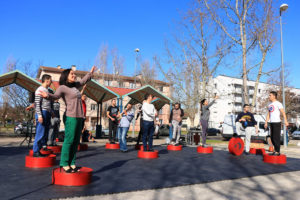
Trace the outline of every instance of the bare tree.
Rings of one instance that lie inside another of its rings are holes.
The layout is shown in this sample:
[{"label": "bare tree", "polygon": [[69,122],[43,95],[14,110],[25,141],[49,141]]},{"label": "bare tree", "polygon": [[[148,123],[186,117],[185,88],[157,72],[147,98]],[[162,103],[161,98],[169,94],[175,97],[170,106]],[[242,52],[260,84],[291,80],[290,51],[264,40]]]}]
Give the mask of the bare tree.
[{"label": "bare tree", "polygon": [[243,89],[243,96],[245,103],[249,104],[249,99],[247,83],[248,78],[247,55],[248,51],[254,47],[257,39],[251,33],[252,26],[256,10],[256,4],[257,0],[202,0],[198,0],[200,7],[205,7],[210,15],[211,18],[219,27],[225,34],[237,47],[237,49],[240,49],[242,53],[242,67]]},{"label": "bare tree", "polygon": [[[222,35],[218,33],[214,24],[210,23],[207,13],[205,13],[201,7],[193,7],[186,15],[182,23],[184,28],[183,30],[188,33],[188,36],[174,36],[174,44],[169,41],[166,41],[166,51],[168,59],[167,62],[172,65],[169,71],[165,72],[162,66],[160,59],[156,57],[155,59],[157,65],[163,73],[166,79],[172,84],[173,98],[174,99],[182,103],[187,114],[191,121],[191,125],[194,126],[195,117],[198,112],[198,106],[201,99],[206,98],[210,98],[214,95],[212,90],[208,90],[212,77],[222,62],[223,58],[230,51],[230,45],[227,41],[222,39]],[[213,43],[214,40],[218,41],[217,43]]]},{"label": "bare tree", "polygon": [[150,85],[154,87],[157,85],[155,85],[155,81],[157,78],[156,68],[155,64],[151,64],[149,60],[145,60],[141,62],[140,67],[141,68],[139,74],[140,74],[139,78],[142,86],[145,85]]},{"label": "bare tree", "polygon": [[121,78],[120,77],[123,73],[124,68],[124,64],[125,60],[124,57],[120,56],[118,52],[118,48],[117,50],[116,48],[112,50],[112,62],[114,81],[115,81],[119,84],[116,86],[121,87],[123,87],[123,83]]},{"label": "bare tree", "polygon": [[[25,89],[17,85],[13,84],[7,86],[3,88],[2,93],[3,108],[2,121],[4,121],[9,118],[10,120],[11,118],[13,122],[16,120],[21,121],[26,120],[26,121],[31,119],[32,115],[33,114],[24,110],[28,106],[29,102],[29,92]],[[22,62],[14,60],[13,58],[9,58],[6,65],[6,71],[9,72],[18,69],[28,75],[32,77],[34,77],[34,76],[37,71],[34,66],[33,66],[31,61],[26,62]]]},{"label": "bare tree", "polygon": [[108,63],[109,50],[108,45],[102,45],[100,48],[100,50],[97,55],[95,61],[95,65],[99,70],[99,71],[102,75],[102,79],[104,82],[104,74],[107,73]]}]

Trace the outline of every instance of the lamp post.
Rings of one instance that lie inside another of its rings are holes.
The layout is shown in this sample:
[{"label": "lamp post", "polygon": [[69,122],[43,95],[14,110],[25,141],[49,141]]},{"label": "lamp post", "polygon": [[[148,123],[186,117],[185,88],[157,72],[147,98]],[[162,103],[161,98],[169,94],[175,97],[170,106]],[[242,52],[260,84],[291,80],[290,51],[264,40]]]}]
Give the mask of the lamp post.
[{"label": "lamp post", "polygon": [[[283,50],[283,44],[282,27],[282,13],[288,9],[288,4],[282,4],[280,7],[280,26],[281,44],[281,61],[282,83],[282,89],[283,103],[283,107],[284,111],[286,110],[285,97],[285,88],[284,71],[284,67]],[[286,149],[287,145],[287,138],[286,131],[286,127],[284,124],[283,129],[284,146]]]},{"label": "lamp post", "polygon": [[[140,50],[141,49],[137,48],[134,50],[136,54],[135,59],[135,63],[134,78],[134,89],[136,89],[136,72],[137,64],[138,54]],[[136,137],[135,136],[135,123],[136,121],[134,116],[133,123],[132,134],[132,138]],[[136,110],[135,107],[136,106],[133,106],[133,110],[134,114]]]},{"label": "lamp post", "polygon": [[141,49],[137,48],[135,50],[136,54],[135,63],[134,79],[134,88],[136,88],[136,74],[137,62],[138,54],[140,50]]}]

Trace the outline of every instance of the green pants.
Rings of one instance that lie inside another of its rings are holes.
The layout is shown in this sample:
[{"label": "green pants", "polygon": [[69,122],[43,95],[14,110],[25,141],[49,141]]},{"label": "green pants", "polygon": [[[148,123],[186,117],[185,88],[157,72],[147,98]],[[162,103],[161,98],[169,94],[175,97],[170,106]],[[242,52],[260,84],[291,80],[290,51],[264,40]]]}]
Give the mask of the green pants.
[{"label": "green pants", "polygon": [[65,134],[61,155],[60,166],[66,166],[75,165],[76,155],[77,150],[79,142],[80,142],[80,134],[81,136],[83,118],[79,118],[69,117],[67,115],[65,122]]}]

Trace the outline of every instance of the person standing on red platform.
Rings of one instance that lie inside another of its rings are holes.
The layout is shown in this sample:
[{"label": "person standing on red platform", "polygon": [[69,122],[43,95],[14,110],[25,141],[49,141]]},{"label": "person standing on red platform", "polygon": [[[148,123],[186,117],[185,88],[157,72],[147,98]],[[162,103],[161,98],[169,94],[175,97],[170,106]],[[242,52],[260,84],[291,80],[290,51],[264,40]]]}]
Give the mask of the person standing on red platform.
[{"label": "person standing on red platform", "polygon": [[274,149],[275,151],[271,154],[279,156],[280,154],[280,142],[281,124],[281,120],[280,115],[281,113],[284,119],[285,126],[288,126],[287,118],[282,104],[277,100],[277,92],[273,91],[271,91],[269,95],[269,99],[271,102],[268,106],[268,112],[264,126],[266,130],[268,127],[268,121],[270,125],[271,138],[272,144],[274,145]]},{"label": "person standing on red platform", "polygon": [[107,116],[109,119],[109,141],[111,144],[115,144],[115,142],[117,134],[118,124],[118,119],[120,115],[119,109],[116,104],[116,99],[112,99],[112,103],[111,106],[108,107],[107,112]]},{"label": "person standing on red platform", "polygon": [[81,134],[84,115],[82,104],[81,95],[80,91],[78,89],[90,81],[94,71],[95,71],[95,67],[93,66],[90,72],[85,75],[80,81],[76,81],[76,76],[75,72],[71,69],[67,69],[62,72],[59,81],[60,87],[56,90],[55,94],[51,94],[47,92],[41,91],[40,94],[43,98],[56,100],[55,99],[63,98],[66,105],[65,135],[64,142],[62,148],[61,156],[60,165],[66,173],[71,173],[79,171],[81,169],[75,165],[76,158],[76,154]]}]

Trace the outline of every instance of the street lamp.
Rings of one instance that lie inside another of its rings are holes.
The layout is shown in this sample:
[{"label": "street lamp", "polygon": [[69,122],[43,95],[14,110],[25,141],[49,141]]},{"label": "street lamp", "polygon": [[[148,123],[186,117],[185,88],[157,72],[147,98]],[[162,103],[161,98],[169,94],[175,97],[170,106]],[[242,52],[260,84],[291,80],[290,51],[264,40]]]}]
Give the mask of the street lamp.
[{"label": "street lamp", "polygon": [[[140,50],[141,49],[137,48],[134,50],[136,54],[135,60],[135,64],[134,77],[134,89],[136,89],[136,72],[137,64],[138,54]],[[136,121],[134,117],[133,122],[132,137],[133,139],[135,136],[135,125],[136,123],[135,124]],[[133,106],[133,110],[135,114],[135,106]]]},{"label": "street lamp", "polygon": [[134,88],[136,88],[136,74],[137,62],[138,54],[140,50],[141,49],[137,48],[135,50],[136,54],[135,63],[134,79]]},{"label": "street lamp", "polygon": [[[284,112],[286,107],[285,102],[285,88],[284,71],[284,67],[283,50],[283,44],[282,27],[282,16],[281,18],[282,13],[288,9],[288,4],[282,4],[280,7],[280,27],[281,43],[281,62],[282,78],[282,92],[283,100],[283,104]],[[285,147],[287,147],[287,138],[286,131],[286,127],[284,124],[283,129],[284,146]]]}]

